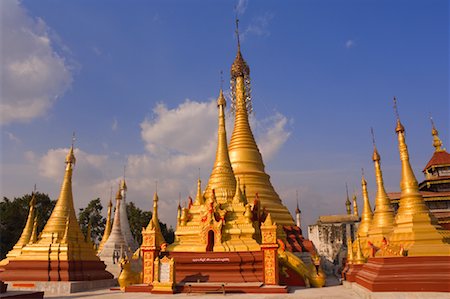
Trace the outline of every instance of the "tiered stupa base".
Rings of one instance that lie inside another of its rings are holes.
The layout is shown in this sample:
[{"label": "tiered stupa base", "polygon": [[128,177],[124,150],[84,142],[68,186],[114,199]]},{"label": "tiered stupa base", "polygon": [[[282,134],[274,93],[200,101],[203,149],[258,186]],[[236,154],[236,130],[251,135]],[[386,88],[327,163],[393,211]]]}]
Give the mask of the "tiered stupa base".
[{"label": "tiered stupa base", "polygon": [[345,277],[347,281],[351,282],[355,282],[356,278],[356,277],[362,268],[364,264],[353,264],[349,265],[347,270],[345,273]]},{"label": "tiered stupa base", "polygon": [[38,261],[14,260],[4,267],[6,271],[0,273],[0,279],[4,281],[83,281],[104,280],[113,279],[113,275],[106,271],[105,270],[105,264],[100,261]]},{"label": "tiered stupa base", "polygon": [[370,258],[368,261],[357,274],[355,278],[356,283],[373,292],[450,292],[450,256],[428,256],[424,257],[384,257]]}]

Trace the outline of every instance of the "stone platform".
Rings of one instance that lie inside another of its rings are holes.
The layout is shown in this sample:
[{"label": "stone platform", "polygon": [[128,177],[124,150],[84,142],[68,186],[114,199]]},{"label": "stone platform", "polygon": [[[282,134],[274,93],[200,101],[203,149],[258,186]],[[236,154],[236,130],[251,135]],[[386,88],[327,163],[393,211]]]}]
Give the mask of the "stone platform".
[{"label": "stone platform", "polygon": [[117,279],[106,279],[108,280],[84,281],[14,281],[6,282],[8,285],[8,290],[13,291],[20,291],[37,292],[35,291],[45,292],[45,295],[65,295],[78,292],[84,292],[90,290],[98,289],[107,288],[117,285]]}]

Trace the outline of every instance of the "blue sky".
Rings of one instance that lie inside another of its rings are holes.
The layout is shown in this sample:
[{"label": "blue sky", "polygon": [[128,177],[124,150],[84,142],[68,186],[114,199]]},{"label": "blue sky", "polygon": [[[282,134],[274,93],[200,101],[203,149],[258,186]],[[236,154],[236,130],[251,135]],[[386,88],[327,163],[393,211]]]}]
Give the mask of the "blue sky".
[{"label": "blue sky", "polygon": [[[305,224],[313,223],[319,214],[344,213],[345,183],[359,194],[361,170],[364,166],[372,202],[375,188],[373,172],[370,127],[374,128],[388,192],[398,190],[400,172],[392,98],[398,96],[400,117],[406,128],[411,161],[419,182],[423,177],[421,170],[433,153],[429,115],[432,114],[445,146],[449,145],[449,4],[445,0],[418,1],[135,1],[1,1],[2,26],[1,163],[1,196],[14,197],[31,191],[34,184],[53,198],[57,197],[62,178],[64,151],[70,145],[72,132],[77,136],[78,162],[74,178],[74,194],[77,208],[84,205],[91,199],[99,197],[105,202],[127,164],[128,198],[144,209],[150,209],[156,180],[161,200],[161,214],[164,221],[174,223],[179,192],[183,201],[189,194],[194,195],[199,167],[205,184],[214,158],[215,144],[216,108],[213,102],[220,87],[220,70],[224,71],[224,89],[229,90],[229,69],[236,53],[236,44],[234,18],[238,7],[243,54],[251,69],[253,106],[254,110],[252,124],[273,184],[287,206],[293,211],[298,190]],[[231,136],[232,114],[228,114],[229,136]]]}]

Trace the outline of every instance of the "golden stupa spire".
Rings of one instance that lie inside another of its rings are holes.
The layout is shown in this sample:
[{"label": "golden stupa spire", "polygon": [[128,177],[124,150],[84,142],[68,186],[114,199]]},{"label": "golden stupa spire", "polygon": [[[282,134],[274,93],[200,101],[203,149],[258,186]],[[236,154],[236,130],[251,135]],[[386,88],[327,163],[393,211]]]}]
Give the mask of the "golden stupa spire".
[{"label": "golden stupa spire", "polygon": [[[400,156],[402,171],[400,186],[402,197],[406,197],[405,198],[403,206],[400,202],[399,212],[404,212],[411,213],[415,210],[420,211],[429,211],[419,193],[418,183],[411,166],[409,160],[409,154],[405,140],[405,129],[400,120],[398,111],[396,98],[394,98],[394,108],[397,120],[396,131],[398,138],[398,145]],[[402,210],[402,206],[404,207]],[[402,195],[409,195],[405,196]],[[409,203],[406,205],[404,204]]]},{"label": "golden stupa spire", "polygon": [[158,215],[158,204],[159,198],[157,192],[158,191],[155,191],[153,199],[153,210],[152,217],[149,222],[145,230],[145,232],[154,232],[155,236],[156,243],[155,243],[158,248],[161,244],[165,242],[164,237],[162,236]]},{"label": "golden stupa spire", "polygon": [[[239,41],[237,51],[236,57],[231,67],[231,82],[232,108],[235,113],[235,118],[234,127],[229,146],[229,156],[234,173],[236,177],[242,179],[245,175],[246,192],[250,202],[257,192],[262,206],[271,214],[273,219],[280,225],[295,225],[293,218],[287,208],[283,205],[279,196],[275,191],[270,181],[270,176],[265,172],[265,168],[262,157],[254,138],[249,122],[249,114],[252,110],[251,103],[250,69],[242,56]],[[238,24],[238,19],[236,25],[236,33],[239,37]]]},{"label": "golden stupa spire", "polygon": [[233,203],[244,203],[243,196],[240,186],[240,181],[238,177],[236,180],[236,187],[235,194],[233,198]]},{"label": "golden stupa spire", "polygon": [[350,236],[347,236],[347,264],[353,264],[353,260],[354,258],[352,242]]},{"label": "golden stupa spire", "polygon": [[208,199],[212,197],[212,190],[214,190],[219,203],[223,203],[227,201],[227,196],[232,196],[235,191],[236,182],[233,170],[231,164],[228,152],[227,138],[226,134],[225,115],[226,100],[224,96],[222,88],[221,89],[217,101],[218,111],[218,136],[215,162],[205,191],[205,197]]},{"label": "golden stupa spire", "polygon": [[[35,184],[31,197],[29,204],[29,211],[26,223],[21,235],[14,247],[18,247],[22,248],[24,246],[29,243],[31,236],[33,233],[33,228],[35,219],[36,194],[36,186]],[[9,253],[8,256],[10,255]]]},{"label": "golden stupa spire", "polygon": [[195,205],[203,205],[204,203],[204,198],[202,193],[201,184],[201,180],[199,176],[197,183],[197,191],[196,198],[194,204]]},{"label": "golden stupa spire", "polygon": [[99,253],[102,249],[107,240],[108,239],[111,232],[112,226],[111,222],[112,206],[112,187],[111,185],[110,194],[110,199],[108,205],[107,217],[106,222],[104,233],[101,241],[98,247],[97,253],[98,251]]},{"label": "golden stupa spire", "polygon": [[377,150],[373,130],[373,128],[371,128],[372,139],[374,148],[372,158],[374,164],[377,189],[375,201],[375,207],[371,227],[370,226],[368,237],[371,242],[377,246],[380,246],[382,241],[385,236],[386,238],[393,229],[394,221],[394,212],[390,202],[390,200],[385,190],[383,178],[381,169],[380,160],[380,156]]},{"label": "golden stupa spire", "polygon": [[346,185],[346,201],[345,203],[346,207],[346,211],[348,215],[351,215],[351,203],[349,198],[348,187],[347,182]]},{"label": "golden stupa spire", "polygon": [[361,217],[361,221],[358,228],[358,234],[363,240],[364,245],[365,243],[365,239],[367,238],[368,232],[369,231],[373,216],[372,210],[370,204],[367,187],[367,183],[364,177],[364,171],[362,168],[362,176],[361,183],[362,189],[363,205],[363,209]]},{"label": "golden stupa spire", "polygon": [[[67,155],[65,160],[66,166],[65,173],[59,197],[50,217],[45,226],[41,234],[41,238],[48,240],[48,241],[53,239],[52,234],[56,239],[58,241],[62,239],[68,228],[68,238],[75,243],[85,239],[81,231],[77,221],[74,207],[72,189],[72,176],[73,168],[76,162],[74,151],[75,133],[72,138],[72,144]],[[67,217],[69,217],[70,226],[67,228]]]},{"label": "golden stupa spire", "polygon": [[357,198],[356,194],[353,194],[353,199],[352,197],[353,205],[353,215],[359,217],[359,214],[357,202]]},{"label": "golden stupa spire", "polygon": [[123,178],[120,183],[120,190],[128,191],[127,190],[127,186],[125,178],[126,169],[126,165],[124,165],[123,174]]},{"label": "golden stupa spire", "polygon": [[432,117],[430,115],[430,118],[432,126],[433,145],[435,148],[435,152],[441,152],[446,150],[442,148],[442,141],[440,140],[438,131],[436,128]]},{"label": "golden stupa spire", "polygon": [[356,245],[356,255],[353,260],[352,259],[353,264],[363,264],[367,261],[366,260],[363,254],[360,241],[360,237],[358,234],[357,237],[355,241]]},{"label": "golden stupa spire", "polygon": [[450,251],[449,239],[450,233],[437,224],[436,218],[431,215],[418,188],[418,184],[409,161],[409,155],[405,139],[405,130],[400,121],[398,112],[396,99],[394,97],[394,107],[397,119],[396,132],[398,136],[398,146],[401,160],[402,172],[400,185],[401,193],[399,204],[399,208],[395,220],[395,225],[392,233],[389,237],[389,242],[395,246],[403,247],[407,252],[408,256],[437,255],[447,255]]},{"label": "golden stupa spire", "polygon": [[32,232],[30,237],[28,241],[29,244],[32,244],[36,242],[38,237],[37,224],[38,226],[38,220],[37,215],[34,219],[33,223]]}]

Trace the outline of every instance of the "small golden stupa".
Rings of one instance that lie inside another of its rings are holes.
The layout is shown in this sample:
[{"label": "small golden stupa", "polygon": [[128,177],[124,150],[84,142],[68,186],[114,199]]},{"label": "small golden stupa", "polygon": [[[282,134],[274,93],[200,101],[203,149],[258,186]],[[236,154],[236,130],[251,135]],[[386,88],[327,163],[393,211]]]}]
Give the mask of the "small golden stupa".
[{"label": "small golden stupa", "polygon": [[384,186],[384,182],[382,174],[380,161],[381,159],[375,144],[375,139],[373,135],[373,129],[372,133],[374,149],[372,159],[374,163],[375,173],[377,188],[375,200],[375,207],[371,225],[368,232],[368,238],[374,247],[380,247],[384,238],[388,236],[392,231],[394,224],[394,212]]},{"label": "small golden stupa", "polygon": [[103,247],[110,235],[112,227],[111,221],[112,205],[112,201],[110,198],[108,205],[108,209],[107,216],[104,233],[101,241],[98,247],[98,248],[97,252],[101,252],[103,248]]},{"label": "small golden stupa", "polygon": [[36,206],[36,200],[35,191],[33,191],[29,205],[29,212],[27,218],[27,220],[21,235],[19,239],[11,251],[8,252],[6,258],[0,261],[0,267],[2,268],[9,263],[9,261],[14,259],[22,253],[22,248],[31,242],[31,243],[35,242],[36,236],[37,222],[37,218],[35,204]]},{"label": "small golden stupa", "polygon": [[[50,217],[39,236],[36,235],[36,227],[33,231],[27,244],[21,248],[21,252],[13,249],[13,253],[18,255],[10,258],[9,262],[5,267],[5,271],[0,274],[0,280],[7,281],[78,281],[111,279],[112,275],[105,271],[105,265],[97,256],[91,242],[86,241],[85,237],[81,231],[76,216],[73,202],[72,187],[72,174],[75,160],[73,143],[66,158],[66,169],[59,197]],[[28,222],[23,234],[24,238],[19,240],[19,244],[27,239],[30,234],[30,226]]]}]

